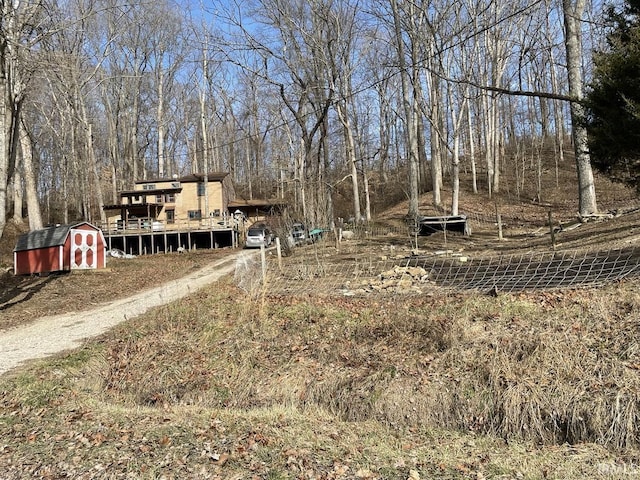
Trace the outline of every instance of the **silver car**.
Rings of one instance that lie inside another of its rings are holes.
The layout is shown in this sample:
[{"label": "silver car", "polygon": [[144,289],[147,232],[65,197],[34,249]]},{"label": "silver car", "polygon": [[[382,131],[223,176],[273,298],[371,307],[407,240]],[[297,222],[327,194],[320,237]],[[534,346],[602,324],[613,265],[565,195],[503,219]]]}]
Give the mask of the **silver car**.
[{"label": "silver car", "polygon": [[269,227],[262,225],[258,226],[253,226],[248,229],[245,245],[246,248],[258,248],[262,246],[268,247],[272,244],[273,240],[273,234],[269,228]]}]

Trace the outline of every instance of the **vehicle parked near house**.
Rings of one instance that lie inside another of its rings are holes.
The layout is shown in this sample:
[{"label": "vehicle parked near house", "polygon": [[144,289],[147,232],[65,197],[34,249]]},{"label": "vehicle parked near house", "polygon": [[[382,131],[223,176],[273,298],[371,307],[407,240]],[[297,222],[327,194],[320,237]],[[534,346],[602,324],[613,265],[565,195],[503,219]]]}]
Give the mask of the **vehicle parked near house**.
[{"label": "vehicle parked near house", "polygon": [[291,235],[293,239],[294,245],[298,245],[306,243],[308,239],[308,233],[306,228],[304,224],[299,222],[293,224],[291,231]]},{"label": "vehicle parked near house", "polygon": [[261,246],[268,247],[272,244],[274,237],[272,232],[267,225],[261,224],[263,225],[254,225],[248,229],[245,244],[245,248],[260,248]]}]

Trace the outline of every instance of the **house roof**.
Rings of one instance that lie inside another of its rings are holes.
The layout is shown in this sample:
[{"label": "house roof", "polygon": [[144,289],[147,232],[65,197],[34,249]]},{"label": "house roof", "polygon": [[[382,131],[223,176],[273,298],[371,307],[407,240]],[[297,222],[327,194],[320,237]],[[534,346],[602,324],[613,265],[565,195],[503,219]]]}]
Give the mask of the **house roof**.
[{"label": "house roof", "polygon": [[143,211],[149,208],[156,208],[161,209],[165,205],[160,203],[150,202],[137,204],[138,203],[120,204],[106,204],[103,206],[103,210],[139,210]]},{"label": "house roof", "polygon": [[[199,182],[204,181],[204,173],[193,173],[191,174],[176,178],[157,178],[153,179],[141,180],[134,182],[137,184],[141,184],[156,183],[176,181],[187,183],[192,182]],[[207,175],[209,181],[221,181],[230,174],[229,173],[223,172],[209,172]]]},{"label": "house roof", "polygon": [[252,207],[265,207],[282,206],[287,204],[284,200],[276,199],[237,199],[229,201],[229,208]]},{"label": "house roof", "polygon": [[65,225],[57,225],[31,231],[20,236],[18,238],[14,252],[37,249],[63,245],[68,235],[70,230],[84,224],[91,225],[86,222],[78,222],[80,223]]},{"label": "house roof", "polygon": [[169,187],[165,188],[160,188],[144,190],[126,190],[119,192],[121,196],[127,196],[156,195],[166,193],[178,193],[182,191],[182,187]]}]

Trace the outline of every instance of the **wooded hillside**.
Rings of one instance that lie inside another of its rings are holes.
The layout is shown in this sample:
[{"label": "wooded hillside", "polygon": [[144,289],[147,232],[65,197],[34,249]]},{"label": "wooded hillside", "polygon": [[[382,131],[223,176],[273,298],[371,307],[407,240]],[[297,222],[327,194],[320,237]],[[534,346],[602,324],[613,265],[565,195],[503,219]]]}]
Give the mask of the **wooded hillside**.
[{"label": "wooded hillside", "polygon": [[[541,168],[540,151],[546,145],[561,164],[578,112],[568,105],[578,106],[584,80],[590,77],[578,67],[588,64],[592,49],[604,41],[603,12],[587,9],[582,0],[558,2],[445,2],[297,0],[250,0],[226,4],[164,0],[131,4],[105,0],[52,3],[2,0],[0,42],[0,234],[8,218],[29,218],[31,229],[52,222],[104,221],[103,204],[117,202],[117,193],[137,180],[200,171],[230,171],[239,193],[246,198],[280,197],[294,205],[296,215],[312,224],[329,225],[337,216],[370,220],[372,203],[409,199],[408,214],[419,214],[418,195],[430,190],[435,207],[444,206],[441,189],[446,183],[456,190],[460,170],[472,173],[473,187],[492,194],[504,189],[502,172]],[[580,212],[590,214],[596,209],[588,155],[584,157],[584,136],[577,136]],[[447,209],[456,214],[456,196]]]}]

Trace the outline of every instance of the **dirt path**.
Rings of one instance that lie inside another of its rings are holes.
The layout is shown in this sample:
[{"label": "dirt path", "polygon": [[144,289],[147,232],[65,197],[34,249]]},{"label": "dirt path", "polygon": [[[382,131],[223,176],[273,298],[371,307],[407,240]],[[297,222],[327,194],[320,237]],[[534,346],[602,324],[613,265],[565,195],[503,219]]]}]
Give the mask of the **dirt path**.
[{"label": "dirt path", "polygon": [[91,310],[44,317],[30,324],[0,332],[0,375],[29,360],[41,358],[69,349],[76,348],[86,339],[100,335],[121,322],[145,313],[149,309],[175,301],[212,283],[234,270],[237,259],[246,253],[240,252],[217,261],[183,278],[169,282],[159,287],[144,291],[130,297],[103,304]]}]

